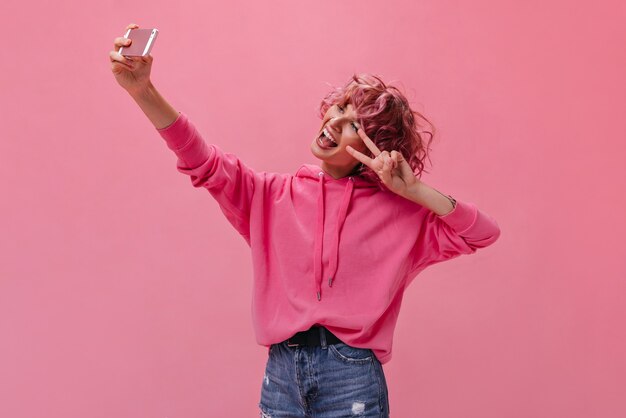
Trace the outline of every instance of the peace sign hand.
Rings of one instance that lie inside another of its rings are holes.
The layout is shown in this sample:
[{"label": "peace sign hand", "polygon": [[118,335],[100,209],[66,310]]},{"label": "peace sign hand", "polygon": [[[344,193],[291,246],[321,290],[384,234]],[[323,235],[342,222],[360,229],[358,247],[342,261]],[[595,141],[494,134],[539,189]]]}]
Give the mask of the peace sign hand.
[{"label": "peace sign hand", "polygon": [[353,157],[372,169],[379,177],[384,185],[391,191],[401,196],[406,196],[410,188],[412,188],[420,181],[414,174],[410,166],[400,152],[394,150],[390,153],[387,151],[380,151],[373,141],[366,135],[360,126],[357,132],[367,147],[371,150],[375,157],[373,159],[347,145],[346,149]]}]

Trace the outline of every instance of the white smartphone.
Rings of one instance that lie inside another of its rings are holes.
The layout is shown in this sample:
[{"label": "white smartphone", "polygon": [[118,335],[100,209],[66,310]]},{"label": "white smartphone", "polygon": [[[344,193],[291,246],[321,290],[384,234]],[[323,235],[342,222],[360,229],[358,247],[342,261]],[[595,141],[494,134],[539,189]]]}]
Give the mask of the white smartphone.
[{"label": "white smartphone", "polygon": [[118,53],[124,56],[146,56],[150,53],[158,35],[158,29],[154,28],[149,29],[129,29],[124,36],[124,38],[131,39],[131,44],[126,47],[121,47]]}]

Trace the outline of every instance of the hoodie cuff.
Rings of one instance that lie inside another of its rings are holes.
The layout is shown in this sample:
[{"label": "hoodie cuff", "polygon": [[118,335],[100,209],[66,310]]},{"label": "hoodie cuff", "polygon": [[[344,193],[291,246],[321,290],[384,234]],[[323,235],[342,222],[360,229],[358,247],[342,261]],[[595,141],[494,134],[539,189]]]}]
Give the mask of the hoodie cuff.
[{"label": "hoodie cuff", "polygon": [[451,227],[459,234],[470,228],[476,220],[478,210],[475,205],[458,200],[456,200],[456,204],[452,211],[444,215],[436,215]]},{"label": "hoodie cuff", "polygon": [[183,112],[179,112],[179,114],[175,121],[166,127],[162,128],[156,130],[166,142],[168,147],[173,150],[177,150],[185,146],[192,136],[193,130],[188,122],[188,118]]}]

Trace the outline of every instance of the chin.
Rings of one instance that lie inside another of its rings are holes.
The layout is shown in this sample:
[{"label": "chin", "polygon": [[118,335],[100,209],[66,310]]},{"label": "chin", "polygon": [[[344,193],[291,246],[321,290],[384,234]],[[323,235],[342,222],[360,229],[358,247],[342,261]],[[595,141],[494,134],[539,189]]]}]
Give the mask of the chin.
[{"label": "chin", "polygon": [[323,151],[319,149],[315,143],[314,141],[310,146],[311,153],[317,158],[320,160],[324,161],[327,159],[328,155],[324,155]]},{"label": "chin", "polygon": [[310,146],[310,150],[311,152],[316,158],[321,159],[323,158],[318,154],[316,146],[313,142]]}]

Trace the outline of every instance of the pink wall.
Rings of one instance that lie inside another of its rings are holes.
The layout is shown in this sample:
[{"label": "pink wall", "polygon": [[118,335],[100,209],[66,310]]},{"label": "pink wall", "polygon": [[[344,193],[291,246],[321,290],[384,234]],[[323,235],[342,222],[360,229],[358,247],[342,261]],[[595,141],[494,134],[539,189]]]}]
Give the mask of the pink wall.
[{"label": "pink wall", "polygon": [[0,30],[2,35],[0,176],[3,196],[0,215],[0,416],[9,418],[255,417],[267,351],[255,343],[250,320],[251,265],[249,250],[206,191],[193,189],[188,178],[175,170],[175,158],[138,107],[113,79],[107,53],[130,22],[162,31],[154,50],[153,82],[176,109],[186,112],[204,136],[259,170],[292,172],[303,163],[316,163],[308,148],[319,123],[315,111],[329,84],[343,84],[353,72],[373,72],[403,88],[416,109],[426,114],[438,129],[431,172],[422,179],[442,191],[475,203],[498,221],[503,233],[495,246],[427,269],[407,290],[395,337],[393,360],[386,365],[392,417],[457,418],[614,418],[626,416],[624,378],[626,371],[626,264],[625,179],[625,5],[619,1],[372,1],[140,2],[14,2],[0,6]]}]

